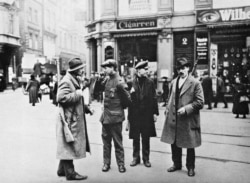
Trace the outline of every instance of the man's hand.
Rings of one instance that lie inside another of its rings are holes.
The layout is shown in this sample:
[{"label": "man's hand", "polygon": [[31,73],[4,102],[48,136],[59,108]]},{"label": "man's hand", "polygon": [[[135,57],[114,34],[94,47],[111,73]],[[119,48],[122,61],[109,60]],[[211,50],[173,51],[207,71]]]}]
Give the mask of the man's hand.
[{"label": "man's hand", "polygon": [[155,113],[153,117],[154,117],[154,122],[157,122],[157,115]]},{"label": "man's hand", "polygon": [[179,115],[183,115],[187,112],[186,111],[184,107],[180,107],[182,108],[178,109],[177,114]]},{"label": "man's hand", "polygon": [[136,92],[135,91],[134,87],[133,86],[130,91],[130,93]]}]

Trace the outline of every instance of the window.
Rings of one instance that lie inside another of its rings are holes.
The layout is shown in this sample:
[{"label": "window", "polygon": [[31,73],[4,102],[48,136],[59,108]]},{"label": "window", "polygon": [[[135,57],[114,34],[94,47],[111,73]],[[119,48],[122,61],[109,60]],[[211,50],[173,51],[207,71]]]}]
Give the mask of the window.
[{"label": "window", "polygon": [[34,23],[39,24],[38,19],[38,11],[36,9],[34,12]]},{"label": "window", "polygon": [[31,32],[29,35],[28,42],[28,44],[29,48],[33,48],[33,36]]},{"label": "window", "polygon": [[28,12],[28,21],[32,22],[32,9],[33,8],[29,7]]},{"label": "window", "polygon": [[175,12],[188,11],[194,10],[194,0],[174,0],[174,10]]},{"label": "window", "polygon": [[34,48],[34,49],[38,49],[38,42],[39,38],[38,35],[35,35]]}]

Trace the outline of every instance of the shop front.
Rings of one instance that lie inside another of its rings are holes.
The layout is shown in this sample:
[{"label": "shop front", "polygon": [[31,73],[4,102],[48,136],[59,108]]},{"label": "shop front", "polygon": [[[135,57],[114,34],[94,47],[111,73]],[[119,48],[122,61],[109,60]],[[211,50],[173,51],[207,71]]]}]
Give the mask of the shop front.
[{"label": "shop front", "polygon": [[209,43],[209,57],[210,57],[208,69],[211,77],[215,80],[217,73],[222,73],[226,88],[226,94],[230,96],[232,93],[232,86],[235,82],[235,77],[240,77],[242,83],[249,84],[250,82],[250,12],[249,7],[240,7],[238,8],[217,9],[209,10],[203,10],[197,11],[197,22],[198,26],[205,26],[208,31]]}]

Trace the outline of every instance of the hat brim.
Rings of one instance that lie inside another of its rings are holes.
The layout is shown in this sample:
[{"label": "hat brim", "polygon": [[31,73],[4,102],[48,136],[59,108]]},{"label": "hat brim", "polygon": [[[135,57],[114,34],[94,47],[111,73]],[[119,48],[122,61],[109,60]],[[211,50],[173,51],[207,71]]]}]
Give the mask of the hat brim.
[{"label": "hat brim", "polygon": [[75,71],[79,69],[83,68],[87,65],[86,64],[82,64],[78,66],[77,67],[72,69],[68,69],[69,72]]},{"label": "hat brim", "polygon": [[186,64],[176,66],[176,69],[179,69],[185,66],[190,67],[192,65],[190,63],[186,63]]}]

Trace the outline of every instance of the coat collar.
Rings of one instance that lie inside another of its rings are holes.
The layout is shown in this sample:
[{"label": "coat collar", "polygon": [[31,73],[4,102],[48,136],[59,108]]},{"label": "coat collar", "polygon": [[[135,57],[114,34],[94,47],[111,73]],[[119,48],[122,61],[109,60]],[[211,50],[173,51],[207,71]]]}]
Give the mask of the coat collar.
[{"label": "coat collar", "polygon": [[76,89],[80,89],[80,85],[76,78],[74,78],[69,72],[68,74],[67,72],[66,77],[70,78],[69,79],[73,84]]},{"label": "coat collar", "polygon": [[[189,75],[183,84],[182,90],[181,91],[180,96],[184,94],[192,84],[192,80],[191,77],[193,77]],[[174,91],[176,90],[177,78],[174,80],[174,84],[173,82],[174,86],[173,84],[174,88],[173,87]]]}]

